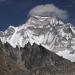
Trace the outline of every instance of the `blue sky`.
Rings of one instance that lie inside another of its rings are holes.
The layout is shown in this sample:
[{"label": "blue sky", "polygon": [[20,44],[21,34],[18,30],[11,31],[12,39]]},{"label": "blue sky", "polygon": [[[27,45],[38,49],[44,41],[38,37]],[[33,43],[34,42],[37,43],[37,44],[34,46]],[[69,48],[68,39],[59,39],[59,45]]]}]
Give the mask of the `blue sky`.
[{"label": "blue sky", "polygon": [[18,26],[26,22],[28,18],[28,14],[31,9],[38,5],[51,4],[53,4],[61,9],[66,10],[68,13],[68,21],[72,23],[74,26],[75,24],[75,0],[0,0],[0,30],[6,30],[4,29],[8,28],[9,25]]}]

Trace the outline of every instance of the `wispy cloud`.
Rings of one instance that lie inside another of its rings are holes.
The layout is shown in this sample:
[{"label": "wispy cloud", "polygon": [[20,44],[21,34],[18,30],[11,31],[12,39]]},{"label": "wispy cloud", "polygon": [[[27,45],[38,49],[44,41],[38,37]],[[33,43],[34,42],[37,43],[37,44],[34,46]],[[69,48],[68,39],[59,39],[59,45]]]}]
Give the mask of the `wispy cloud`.
[{"label": "wispy cloud", "polygon": [[55,17],[65,20],[63,19],[67,19],[67,11],[59,8],[57,7],[53,4],[48,4],[44,5],[39,5],[30,10],[29,14],[30,16],[33,15],[44,16],[48,16]]}]

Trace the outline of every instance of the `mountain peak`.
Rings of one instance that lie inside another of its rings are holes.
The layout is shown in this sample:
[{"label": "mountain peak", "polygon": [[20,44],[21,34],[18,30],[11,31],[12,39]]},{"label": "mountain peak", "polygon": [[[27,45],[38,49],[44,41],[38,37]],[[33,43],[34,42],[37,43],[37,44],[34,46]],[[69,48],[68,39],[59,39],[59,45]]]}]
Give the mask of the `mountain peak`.
[{"label": "mountain peak", "polygon": [[16,27],[10,26],[5,32],[1,32],[0,34],[0,38],[3,43],[4,43],[8,42],[10,45],[14,47],[15,48],[18,44],[18,47],[24,47],[26,43],[27,44],[29,42],[30,42],[32,46],[34,42],[35,43],[39,45],[41,44],[43,46],[49,49],[50,50],[51,50],[58,54],[59,53],[61,53],[58,51],[62,51],[61,52],[67,49],[71,51],[75,50],[75,44],[74,46],[75,42],[74,43],[75,39],[75,28],[72,24],[68,23],[67,24],[60,20],[54,17],[49,17],[35,16],[31,16],[26,23],[18,27]]}]

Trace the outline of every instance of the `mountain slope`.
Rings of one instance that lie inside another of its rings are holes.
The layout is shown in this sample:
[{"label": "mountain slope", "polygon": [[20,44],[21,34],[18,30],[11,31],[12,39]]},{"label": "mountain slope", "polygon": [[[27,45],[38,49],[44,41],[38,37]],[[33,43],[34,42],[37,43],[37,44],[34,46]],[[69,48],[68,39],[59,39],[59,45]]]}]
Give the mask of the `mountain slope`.
[{"label": "mountain slope", "polygon": [[22,60],[26,63],[24,63],[27,68],[30,69],[34,69],[38,67],[45,67],[53,65],[51,66],[53,66],[65,64],[71,64],[71,62],[70,61],[59,56],[55,54],[55,53],[48,50],[40,45],[35,44],[35,43],[31,46],[29,42],[28,44],[26,44],[24,48],[21,48],[22,52],[23,50],[21,57],[22,55]]},{"label": "mountain slope", "polygon": [[32,46],[29,42],[23,47],[25,48],[20,47],[22,48],[15,47],[17,48],[13,48],[9,43],[2,44],[0,41],[0,74],[3,75],[74,75],[75,73],[75,64],[74,64],[68,60],[61,57],[55,54],[55,53],[48,50],[42,46],[41,45],[37,45],[35,42]]},{"label": "mountain slope", "polygon": [[[29,72],[31,71],[26,70],[28,69],[22,68],[22,66],[21,65],[16,63],[12,58],[8,56],[3,52],[3,48],[1,47],[0,48],[0,75],[33,75]],[[0,45],[1,46],[1,42]]]}]

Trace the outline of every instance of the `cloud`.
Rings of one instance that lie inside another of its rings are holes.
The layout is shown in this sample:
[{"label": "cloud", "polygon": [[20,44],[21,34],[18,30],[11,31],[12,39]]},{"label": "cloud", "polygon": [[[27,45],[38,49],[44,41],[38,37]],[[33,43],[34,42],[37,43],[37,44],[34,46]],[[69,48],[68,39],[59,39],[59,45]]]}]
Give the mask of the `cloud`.
[{"label": "cloud", "polygon": [[29,15],[30,16],[34,15],[41,16],[46,16],[55,17],[65,20],[63,19],[67,19],[67,11],[59,8],[57,7],[53,4],[48,4],[44,5],[39,5],[30,10]]}]

